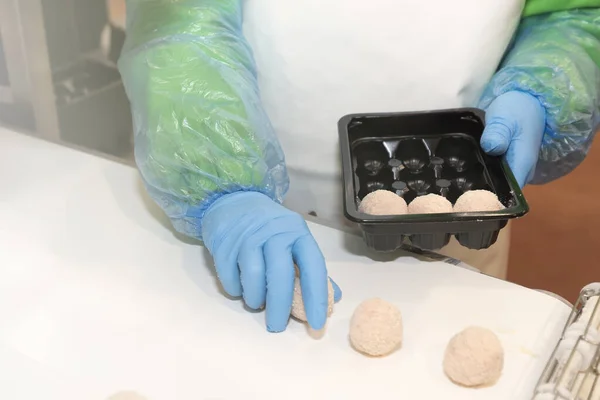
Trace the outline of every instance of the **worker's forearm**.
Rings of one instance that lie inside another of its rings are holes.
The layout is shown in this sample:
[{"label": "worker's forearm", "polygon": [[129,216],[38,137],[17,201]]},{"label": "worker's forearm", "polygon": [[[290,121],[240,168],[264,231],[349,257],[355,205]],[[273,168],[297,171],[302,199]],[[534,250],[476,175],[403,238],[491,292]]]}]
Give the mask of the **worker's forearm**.
[{"label": "worker's forearm", "polygon": [[532,183],[545,183],[567,174],[584,160],[600,122],[600,9],[588,9],[568,11],[527,18],[523,21],[514,43],[501,67],[488,86],[481,102],[481,107],[486,108],[494,98],[504,93],[516,90],[530,93],[538,98],[546,109],[546,127],[539,160]]},{"label": "worker's forearm", "polygon": [[135,132],[136,162],[151,195],[172,219],[176,229],[190,236],[201,238],[201,223],[204,212],[218,197],[234,191],[249,190],[262,192],[279,202],[289,186],[282,151],[261,105],[251,50],[241,34],[241,5],[239,0],[128,0],[127,40],[119,62],[119,67],[132,108]]},{"label": "worker's forearm", "polygon": [[180,36],[190,35],[198,38],[207,37],[219,32],[223,33],[227,32],[234,33],[241,23],[240,0],[126,0],[127,22],[127,41],[125,51],[129,51],[157,39],[173,38]]}]

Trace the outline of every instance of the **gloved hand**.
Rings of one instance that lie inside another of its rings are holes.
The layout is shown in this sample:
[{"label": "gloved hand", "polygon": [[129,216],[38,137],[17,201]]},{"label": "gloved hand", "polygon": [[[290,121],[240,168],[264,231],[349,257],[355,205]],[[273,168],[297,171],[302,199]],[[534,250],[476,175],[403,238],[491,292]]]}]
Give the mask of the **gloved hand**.
[{"label": "gloved hand", "polygon": [[[323,328],[327,318],[328,298],[328,275],[324,258],[306,223],[302,217],[278,204],[265,195],[257,192],[237,192],[220,197],[207,210],[203,219],[202,234],[205,245],[213,256],[218,277],[225,291],[230,295],[236,297],[242,296],[246,304],[253,309],[259,309],[266,305],[266,315],[267,329],[272,332],[285,331],[291,311],[295,276],[294,260],[298,266],[302,288],[303,300],[309,325],[316,330]],[[336,302],[341,298],[341,292],[338,286],[332,281],[335,293],[334,297]]]},{"label": "gloved hand", "polygon": [[508,163],[520,187],[524,186],[532,179],[537,162],[545,129],[545,109],[537,98],[525,92],[511,91],[497,97],[490,105],[486,112],[486,126],[480,142],[483,150],[490,155],[497,156],[505,154]]}]

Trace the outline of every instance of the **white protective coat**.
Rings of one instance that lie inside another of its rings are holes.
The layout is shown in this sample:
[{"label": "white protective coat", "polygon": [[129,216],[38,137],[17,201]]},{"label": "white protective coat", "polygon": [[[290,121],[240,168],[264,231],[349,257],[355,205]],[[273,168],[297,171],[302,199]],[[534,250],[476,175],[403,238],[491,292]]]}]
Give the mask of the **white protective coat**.
[{"label": "white protective coat", "polygon": [[264,106],[284,149],[291,182],[285,205],[294,211],[304,214],[313,212],[327,224],[340,227],[348,224],[343,215],[341,168],[337,123],[342,116],[352,113],[414,111],[475,106],[486,84],[493,75],[518,25],[525,0],[455,0],[451,1],[393,0],[246,0],[244,10],[244,33],[253,50],[257,64],[259,84]]}]

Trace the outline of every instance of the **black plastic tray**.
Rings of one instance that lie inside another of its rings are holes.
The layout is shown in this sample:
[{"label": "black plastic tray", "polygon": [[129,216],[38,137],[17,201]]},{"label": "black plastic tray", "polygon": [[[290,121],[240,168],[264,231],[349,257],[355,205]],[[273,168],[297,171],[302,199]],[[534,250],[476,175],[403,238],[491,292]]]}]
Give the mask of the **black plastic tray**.
[{"label": "black plastic tray", "polygon": [[[404,239],[409,239],[413,246],[426,250],[438,250],[449,243],[451,236],[455,235],[460,245],[472,249],[485,249],[495,243],[501,229],[505,227],[509,219],[524,216],[529,208],[522,191],[503,157],[492,157],[482,152],[479,142],[485,126],[484,111],[471,108],[409,113],[352,114],[344,117],[338,122],[344,182],[344,211],[347,218],[360,225],[367,245],[376,251],[393,251],[402,246]],[[382,216],[365,214],[358,211],[358,204],[365,195],[379,189],[394,191],[405,199],[408,203],[417,196],[432,193],[440,194],[454,204],[457,198],[467,190],[483,189],[493,191],[506,208],[500,211],[490,212],[428,214]]]}]

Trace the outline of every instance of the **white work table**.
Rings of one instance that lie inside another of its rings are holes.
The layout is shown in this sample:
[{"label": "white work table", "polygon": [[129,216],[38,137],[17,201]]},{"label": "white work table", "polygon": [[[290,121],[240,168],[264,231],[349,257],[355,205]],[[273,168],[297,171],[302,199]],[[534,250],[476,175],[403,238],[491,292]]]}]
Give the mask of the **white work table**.
[{"label": "white work table", "polygon": [[[227,299],[219,292],[212,271],[212,260],[202,246],[173,234],[167,220],[144,193],[135,168],[0,128],[0,400],[174,400],[439,399],[527,400],[557,340],[570,310],[566,304],[548,295],[442,262],[426,262],[407,255],[384,263],[367,258],[361,238],[311,223],[310,228],[326,256],[330,273],[345,293],[330,319],[325,336],[318,341],[308,336],[304,326],[292,319],[286,332],[272,335],[265,330],[264,313],[247,312],[240,301]],[[472,323],[493,329],[501,339],[506,352],[504,375],[495,387],[473,391],[455,386],[444,377],[441,367],[444,348],[451,336]],[[375,295],[394,303],[403,311],[405,338],[402,350],[388,357],[377,359],[363,357],[348,347],[348,321],[357,304]],[[136,392],[138,396],[110,397],[122,391]]]}]

